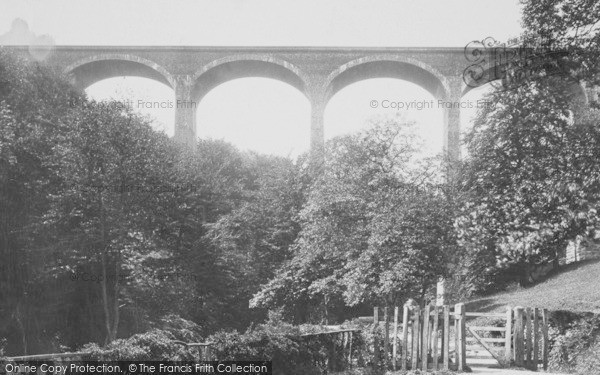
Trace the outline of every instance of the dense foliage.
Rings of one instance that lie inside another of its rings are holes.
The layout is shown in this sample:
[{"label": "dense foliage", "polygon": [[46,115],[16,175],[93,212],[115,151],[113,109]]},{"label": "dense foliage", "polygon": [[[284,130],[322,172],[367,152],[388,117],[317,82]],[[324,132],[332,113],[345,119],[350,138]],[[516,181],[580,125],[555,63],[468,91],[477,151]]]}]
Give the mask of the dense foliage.
[{"label": "dense foliage", "polygon": [[550,321],[550,333],[551,350],[549,354],[549,370],[554,372],[575,373],[583,375],[592,374],[596,374],[600,368],[600,316],[592,314],[579,314],[566,311],[557,311],[552,313]]},{"label": "dense foliage", "polygon": [[600,11],[597,3],[583,0],[549,0],[545,1],[523,1],[525,34],[523,50],[527,52],[505,67],[506,73],[502,78],[502,87],[490,93],[486,99],[492,105],[482,108],[467,139],[469,154],[461,172],[461,188],[465,195],[462,211],[456,222],[457,234],[464,251],[460,266],[468,274],[467,293],[503,286],[508,281],[517,280],[522,284],[530,284],[535,269],[549,263],[556,267],[568,243],[583,238],[595,239],[598,226],[600,172],[597,162],[600,150],[599,112],[585,103],[584,83],[589,86],[597,82],[600,33],[598,26]]},{"label": "dense foliage", "polygon": [[0,336],[6,337],[6,355],[70,350],[91,341],[103,344],[150,329],[166,315],[175,314],[198,323],[204,333],[227,327],[241,329],[265,316],[264,312],[250,313],[248,300],[286,257],[285,246],[293,241],[297,228],[294,210],[301,204],[302,188],[295,180],[304,178],[301,165],[287,159],[244,153],[221,141],[201,141],[195,150],[182,150],[163,134],[155,132],[148,122],[119,105],[89,101],[73,90],[63,77],[45,67],[24,61],[2,50],[0,54],[0,78],[2,82],[0,129],[0,252]]},{"label": "dense foliage", "polygon": [[440,173],[438,164],[431,160],[418,160],[416,152],[418,143],[411,131],[411,125],[392,119],[377,124],[363,133],[337,138],[328,143],[321,173],[312,185],[305,205],[300,213],[301,230],[293,247],[293,256],[270,282],[253,299],[253,305],[273,308],[282,307],[288,317],[301,321],[314,319],[326,322],[337,320],[355,312],[348,307],[370,306],[374,303],[397,304],[410,297],[423,300],[439,278],[445,275],[447,262],[456,249],[452,226],[454,204],[445,184],[439,181]]},{"label": "dense foliage", "polygon": [[[510,91],[494,92],[488,96],[496,105],[480,112],[469,140],[469,155],[462,173],[463,185],[469,195],[461,216],[457,221],[457,228],[473,273],[483,278],[502,270],[517,272],[517,278],[526,283],[534,265],[548,262],[557,264],[568,243],[579,235],[594,236],[597,227],[598,191],[600,171],[596,162],[600,149],[600,132],[596,125],[600,118],[595,110],[574,118],[569,108],[569,100],[559,91],[561,87],[557,82],[539,81],[517,87]],[[493,283],[498,280],[489,277],[486,282]],[[544,112],[532,110],[544,106]]]}]

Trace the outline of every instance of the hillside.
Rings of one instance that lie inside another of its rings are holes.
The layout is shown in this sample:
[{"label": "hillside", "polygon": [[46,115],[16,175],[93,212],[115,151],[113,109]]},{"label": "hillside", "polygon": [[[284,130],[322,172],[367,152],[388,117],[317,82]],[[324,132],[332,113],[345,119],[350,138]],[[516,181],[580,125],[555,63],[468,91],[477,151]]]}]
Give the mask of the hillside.
[{"label": "hillside", "polygon": [[541,307],[551,310],[563,310],[600,313],[600,261],[596,260],[583,263],[573,264],[563,267],[549,274],[545,280],[533,286],[504,292],[471,300],[468,304],[468,310],[487,311],[503,311],[506,305],[516,306]]}]

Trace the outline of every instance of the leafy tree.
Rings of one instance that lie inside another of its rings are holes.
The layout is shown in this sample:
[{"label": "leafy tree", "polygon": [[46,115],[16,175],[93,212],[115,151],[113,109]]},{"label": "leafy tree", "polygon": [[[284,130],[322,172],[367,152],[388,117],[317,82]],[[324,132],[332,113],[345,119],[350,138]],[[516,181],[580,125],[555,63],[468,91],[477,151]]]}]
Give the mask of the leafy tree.
[{"label": "leafy tree", "polygon": [[57,193],[59,179],[55,166],[49,161],[56,145],[67,131],[58,121],[71,110],[71,103],[82,99],[60,75],[37,64],[30,63],[0,49],[0,258],[0,330],[7,339],[9,352],[26,353],[37,350],[41,345],[40,331],[31,328],[42,325],[39,320],[56,320],[55,309],[43,306],[55,306],[50,301],[62,302],[60,295],[51,288],[57,285],[50,284],[48,289],[42,287],[47,280],[41,270],[48,252],[38,250],[45,235],[39,224],[43,215],[49,207],[49,196]]},{"label": "leafy tree", "polygon": [[523,284],[529,283],[535,266],[553,262],[556,266],[568,242],[579,236],[591,236],[597,224],[597,155],[598,117],[581,99],[581,83],[596,84],[598,76],[598,53],[600,10],[596,2],[581,0],[548,0],[544,1],[522,1],[524,25],[526,29],[524,46],[530,54],[508,66],[502,88],[491,93],[487,99],[492,105],[482,109],[467,140],[470,157],[465,163],[462,175],[464,189],[468,196],[462,215],[457,220],[458,234],[466,251],[463,260],[475,287],[472,291],[498,284],[499,278],[518,279]]},{"label": "leafy tree", "polygon": [[248,324],[248,319],[240,319],[249,308],[240,306],[237,290],[243,284],[225,255],[206,236],[209,225],[241,205],[248,191],[254,191],[265,169],[253,167],[246,156],[224,142],[203,141],[191,152],[183,150],[165,136],[152,130],[148,122],[115,104],[90,102],[80,93],[74,92],[63,77],[44,67],[26,62],[2,52],[0,56],[0,75],[2,95],[0,103],[0,253],[3,258],[0,279],[0,335],[7,337],[8,354],[23,354],[74,349],[86,341],[106,342],[151,328],[165,315],[177,314],[201,323],[202,330],[211,331],[221,327]]},{"label": "leafy tree", "polygon": [[583,81],[591,85],[600,84],[600,68],[597,63],[600,52],[600,4],[593,0],[521,0],[523,12],[522,23],[525,30],[525,45],[530,48],[547,52],[542,55],[544,64],[540,64],[543,70],[561,65],[562,71],[567,73],[577,82]]},{"label": "leafy tree", "polygon": [[166,174],[162,164],[168,161],[166,138],[153,131],[149,125],[114,103],[93,103],[86,103],[70,114],[66,120],[72,124],[71,130],[57,149],[53,160],[59,166],[63,184],[61,194],[53,198],[53,206],[45,216],[44,227],[48,228],[55,227],[57,238],[71,238],[63,246],[57,260],[58,271],[64,264],[69,270],[77,272],[83,269],[98,276],[107,343],[115,340],[118,332],[123,283],[134,260],[159,248],[161,243],[155,234],[161,211],[161,188],[165,188]]},{"label": "leafy tree", "polygon": [[367,131],[356,135],[337,138],[328,143],[322,173],[312,186],[307,202],[300,214],[301,230],[294,246],[294,256],[253,299],[253,306],[283,307],[289,316],[294,316],[299,320],[330,320],[352,311],[346,307],[378,302],[393,303],[410,296],[423,299],[430,286],[444,273],[444,259],[452,246],[452,216],[443,212],[449,206],[437,204],[446,200],[431,162],[415,165],[417,141],[410,131],[410,125],[391,119],[374,126]]},{"label": "leafy tree", "polygon": [[[242,202],[229,213],[221,216],[217,222],[211,224],[207,236],[220,253],[226,263],[235,273],[236,284],[235,286],[237,301],[244,306],[239,306],[238,311],[247,310],[249,298],[259,290],[260,286],[272,278],[276,269],[291,257],[291,246],[295,240],[299,231],[298,214],[304,200],[304,196],[302,179],[305,172],[300,163],[293,164],[289,159],[262,156],[251,153],[246,155],[246,167],[252,176],[252,187],[244,191]],[[253,316],[255,321],[265,316],[262,311],[254,315],[246,313],[246,319]]]}]

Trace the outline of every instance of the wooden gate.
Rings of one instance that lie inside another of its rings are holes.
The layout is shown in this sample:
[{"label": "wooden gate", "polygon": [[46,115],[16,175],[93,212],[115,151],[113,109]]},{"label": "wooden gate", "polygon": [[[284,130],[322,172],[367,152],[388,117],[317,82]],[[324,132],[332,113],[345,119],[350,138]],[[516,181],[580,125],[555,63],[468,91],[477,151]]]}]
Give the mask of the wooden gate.
[{"label": "wooden gate", "polygon": [[466,313],[467,318],[478,318],[482,317],[494,318],[500,325],[484,325],[468,322],[466,331],[467,351],[467,361],[471,364],[483,359],[493,359],[506,368],[511,365],[537,370],[539,365],[546,369],[548,364],[548,313],[546,309],[516,307],[514,310],[508,305],[505,312],[494,312],[488,313],[470,312]]},{"label": "wooden gate", "polygon": [[509,366],[512,358],[512,309],[508,306],[506,312],[490,312],[486,313],[474,312],[466,312],[467,318],[492,318],[499,321],[500,326],[475,324],[470,322],[467,325],[466,337],[467,345],[467,361],[471,364],[476,363],[481,360],[492,360],[503,366]]}]

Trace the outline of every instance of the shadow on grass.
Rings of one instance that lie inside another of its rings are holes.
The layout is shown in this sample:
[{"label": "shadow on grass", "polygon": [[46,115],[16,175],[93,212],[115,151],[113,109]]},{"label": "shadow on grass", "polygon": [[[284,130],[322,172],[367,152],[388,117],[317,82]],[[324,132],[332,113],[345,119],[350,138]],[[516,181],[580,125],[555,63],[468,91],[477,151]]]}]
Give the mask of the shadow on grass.
[{"label": "shadow on grass", "polygon": [[479,299],[470,301],[465,304],[467,311],[488,312],[495,312],[498,308],[506,306],[506,305],[498,303],[497,298],[483,298]]},{"label": "shadow on grass", "polygon": [[589,260],[585,260],[572,263],[558,267],[548,272],[544,277],[539,279],[533,284],[527,287],[536,285],[555,278],[565,273],[575,271],[581,268],[584,268],[590,265],[596,264],[600,264],[600,259],[591,259]]}]

